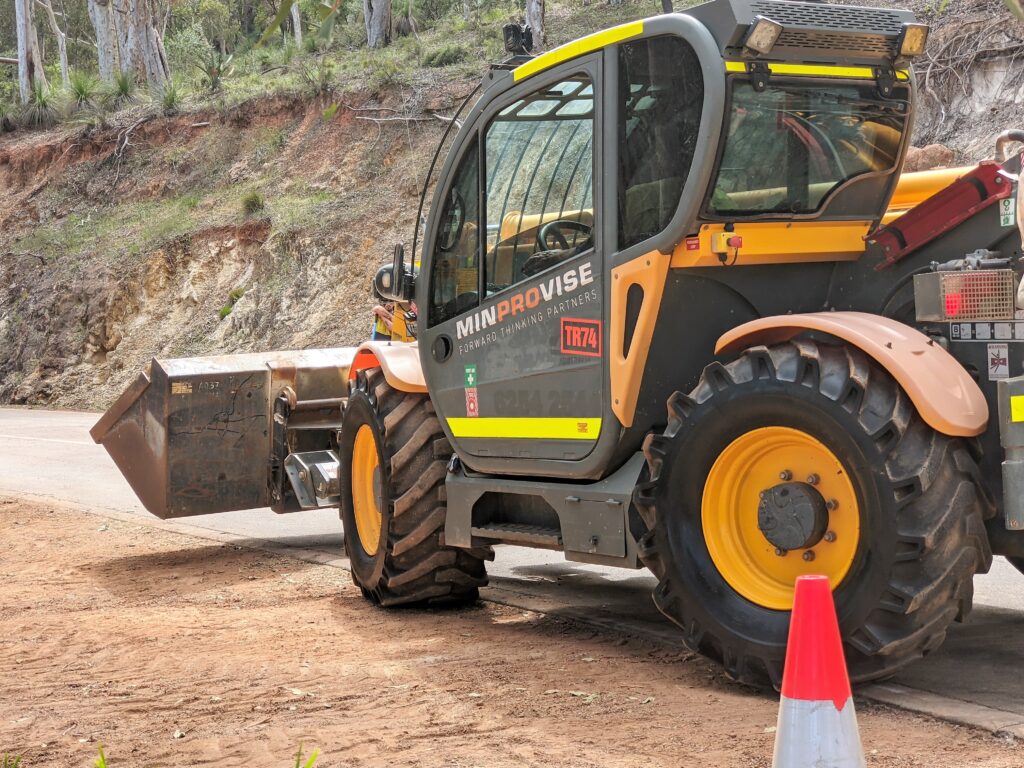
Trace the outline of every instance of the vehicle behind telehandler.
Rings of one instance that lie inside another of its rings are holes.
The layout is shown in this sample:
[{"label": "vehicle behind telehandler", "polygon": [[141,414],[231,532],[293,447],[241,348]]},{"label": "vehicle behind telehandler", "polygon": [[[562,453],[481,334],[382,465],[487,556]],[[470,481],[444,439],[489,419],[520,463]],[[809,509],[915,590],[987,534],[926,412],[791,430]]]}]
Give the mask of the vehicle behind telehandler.
[{"label": "vehicle behind telehandler", "polygon": [[163,518],[269,506],[279,513],[338,505],[354,581],[380,605],[475,600],[496,543],[561,550],[571,561],[649,568],[659,580],[653,599],[692,648],[717,659],[736,680],[779,683],[795,577],[818,572],[831,580],[853,679],[882,678],[940,646],[949,625],[970,612],[973,575],[988,570],[993,553],[1024,558],[1024,327],[1016,188],[1019,159],[1004,157],[1016,131],[1000,137],[996,160],[965,168],[900,175],[916,108],[912,60],[923,52],[928,32],[909,12],[785,0],[715,0],[691,9],[614,27],[534,57],[522,53],[490,69],[440,168],[421,248],[397,252],[374,280],[378,294],[416,309],[416,343],[371,342],[345,349],[154,361],[93,429],[150,511]]}]

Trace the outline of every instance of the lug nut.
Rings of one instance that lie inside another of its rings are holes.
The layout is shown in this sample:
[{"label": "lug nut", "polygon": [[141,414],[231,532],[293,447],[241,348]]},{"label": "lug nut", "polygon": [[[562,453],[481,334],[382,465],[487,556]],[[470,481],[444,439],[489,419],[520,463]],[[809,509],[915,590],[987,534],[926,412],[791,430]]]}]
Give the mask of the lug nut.
[{"label": "lug nut", "polygon": [[787,550],[784,549],[776,546],[775,550],[775,554],[780,557],[783,557],[787,554]]},{"label": "lug nut", "polygon": [[819,481],[819,476],[816,474],[812,474],[807,478],[807,483],[811,485],[817,485]]},{"label": "lug nut", "polygon": [[833,499],[829,499],[826,503],[826,509],[830,511],[837,509],[838,505],[837,500]]},{"label": "lug nut", "polygon": [[780,480],[784,481],[788,481],[792,479],[792,473],[788,470],[783,470],[779,475]]},{"label": "lug nut", "polygon": [[808,550],[803,553],[802,557],[804,561],[810,562],[815,559],[815,554],[813,550]]},{"label": "lug nut", "polygon": [[832,531],[828,531],[824,534],[823,539],[827,542],[832,543],[836,541],[836,534]]}]

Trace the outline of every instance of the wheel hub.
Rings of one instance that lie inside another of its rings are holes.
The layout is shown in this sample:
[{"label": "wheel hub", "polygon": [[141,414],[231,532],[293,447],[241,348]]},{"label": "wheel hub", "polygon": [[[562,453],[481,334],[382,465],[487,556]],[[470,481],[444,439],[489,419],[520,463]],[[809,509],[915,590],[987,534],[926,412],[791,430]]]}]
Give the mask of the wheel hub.
[{"label": "wheel hub", "polygon": [[812,547],[819,543],[826,533],[828,524],[828,512],[825,499],[812,485],[800,482],[783,482],[761,492],[758,507],[758,527],[764,537],[776,548],[787,551]]}]

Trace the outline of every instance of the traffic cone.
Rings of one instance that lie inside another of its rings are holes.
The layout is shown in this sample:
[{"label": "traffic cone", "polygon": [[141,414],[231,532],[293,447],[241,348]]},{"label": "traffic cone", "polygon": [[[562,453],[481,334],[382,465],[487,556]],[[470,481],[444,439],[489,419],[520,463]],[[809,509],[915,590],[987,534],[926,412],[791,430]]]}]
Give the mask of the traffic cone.
[{"label": "traffic cone", "polygon": [[865,764],[835,608],[828,579],[823,576],[802,576],[797,579],[785,663],[773,761],[773,768],[864,768]]}]

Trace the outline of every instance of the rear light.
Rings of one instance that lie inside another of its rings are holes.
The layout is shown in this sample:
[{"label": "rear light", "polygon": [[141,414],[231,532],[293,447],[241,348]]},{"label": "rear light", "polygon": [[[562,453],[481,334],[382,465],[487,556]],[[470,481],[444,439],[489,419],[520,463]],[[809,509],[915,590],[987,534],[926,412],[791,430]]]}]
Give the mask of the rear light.
[{"label": "rear light", "polygon": [[1014,319],[1016,284],[1014,270],[1002,269],[982,269],[984,270],[934,272],[914,276],[914,289],[917,320],[930,322],[984,320],[1010,320]]}]

